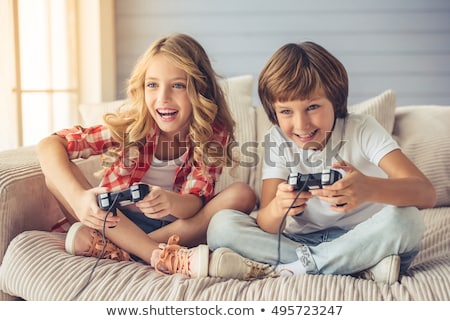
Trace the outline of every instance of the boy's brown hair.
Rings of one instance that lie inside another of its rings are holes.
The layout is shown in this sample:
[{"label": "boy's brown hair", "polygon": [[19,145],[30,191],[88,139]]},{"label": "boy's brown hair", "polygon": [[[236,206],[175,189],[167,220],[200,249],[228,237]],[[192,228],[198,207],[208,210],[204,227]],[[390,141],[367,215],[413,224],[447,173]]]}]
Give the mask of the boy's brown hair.
[{"label": "boy's brown hair", "polygon": [[261,102],[270,121],[274,124],[279,124],[273,106],[274,102],[283,102],[301,99],[301,100],[308,99],[319,88],[323,90],[327,98],[333,105],[336,118],[345,118],[347,114],[348,80],[346,69],[340,61],[325,49],[319,45],[313,42],[303,42],[298,44],[290,43],[283,46],[276,51],[268,61],[262,70],[259,76],[258,91]]}]

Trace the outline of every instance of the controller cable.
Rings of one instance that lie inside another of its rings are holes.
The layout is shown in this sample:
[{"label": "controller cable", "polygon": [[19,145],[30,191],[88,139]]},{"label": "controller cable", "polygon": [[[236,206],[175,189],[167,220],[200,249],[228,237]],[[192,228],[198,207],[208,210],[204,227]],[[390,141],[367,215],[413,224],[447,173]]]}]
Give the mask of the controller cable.
[{"label": "controller cable", "polygon": [[93,274],[101,259],[103,258],[106,248],[107,241],[105,236],[106,226],[107,217],[112,213],[116,203],[119,197],[118,193],[114,199],[113,199],[112,203],[106,211],[106,213],[105,217],[103,221],[102,230],[102,235],[103,247],[101,252],[94,264],[86,281],[82,288],[79,290],[71,300],[71,301],[76,300],[81,293],[85,290],[92,280]]},{"label": "controller cable", "polygon": [[[275,271],[278,266],[281,262],[281,238],[283,227],[287,218],[289,212],[292,208],[296,208],[293,205],[297,200],[302,192],[306,189],[310,176],[308,175],[303,184],[298,191],[294,199],[289,207],[284,214],[282,219],[279,225],[277,236],[278,237],[277,244],[277,260],[274,266],[273,264],[271,268],[269,272],[269,274]],[[242,287],[238,293],[236,293],[236,298],[233,300],[235,301],[237,300],[237,296],[245,289],[254,281],[260,279],[264,279],[262,278],[255,278],[246,283],[246,286]],[[304,212],[297,214],[297,216],[299,216]]]}]

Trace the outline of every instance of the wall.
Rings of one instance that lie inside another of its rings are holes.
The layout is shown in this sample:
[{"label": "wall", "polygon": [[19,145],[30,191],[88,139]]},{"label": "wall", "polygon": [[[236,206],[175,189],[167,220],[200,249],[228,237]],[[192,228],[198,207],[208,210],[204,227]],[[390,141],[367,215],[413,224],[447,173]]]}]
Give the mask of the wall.
[{"label": "wall", "polygon": [[[347,0],[318,0],[314,1],[300,0],[260,0],[256,1],[236,0],[219,1],[197,0],[186,1],[182,0],[115,0],[118,98],[123,98],[126,80],[136,60],[156,38],[174,32],[188,33],[200,41],[209,54],[217,71],[224,76],[252,74],[256,77],[267,59],[279,47],[285,43],[312,40],[324,46],[340,59],[346,67],[350,77],[350,104],[370,97],[388,88],[392,88],[397,94],[398,105],[417,104],[450,104],[450,0],[385,0],[373,1]],[[255,84],[255,103],[259,102],[256,93]]]}]

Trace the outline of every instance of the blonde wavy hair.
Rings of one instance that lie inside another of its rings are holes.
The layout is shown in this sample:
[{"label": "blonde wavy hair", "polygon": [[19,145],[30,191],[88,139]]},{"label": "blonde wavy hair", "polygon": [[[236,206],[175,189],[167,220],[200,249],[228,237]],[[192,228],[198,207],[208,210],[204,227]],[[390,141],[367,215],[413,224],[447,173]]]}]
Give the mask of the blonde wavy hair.
[{"label": "blonde wavy hair", "polygon": [[175,66],[185,71],[187,75],[187,93],[193,108],[193,112],[189,129],[189,136],[193,144],[194,152],[190,161],[204,166],[210,166],[212,160],[215,166],[224,166],[233,162],[231,149],[226,146],[224,150],[219,153],[216,148],[208,148],[215,135],[215,131],[224,132],[228,137],[228,147],[235,141],[234,135],[235,123],[231,115],[222,90],[218,83],[218,76],[213,69],[209,59],[203,47],[190,36],[183,34],[175,34],[161,38],[153,43],[137,62],[128,81],[126,108],[122,108],[116,113],[105,114],[103,118],[110,130],[114,139],[119,142],[124,153],[129,152],[131,147],[137,148],[145,142],[145,138],[154,126],[154,121],[147,108],[144,95],[145,89],[145,73],[154,56],[160,54],[171,60]]}]

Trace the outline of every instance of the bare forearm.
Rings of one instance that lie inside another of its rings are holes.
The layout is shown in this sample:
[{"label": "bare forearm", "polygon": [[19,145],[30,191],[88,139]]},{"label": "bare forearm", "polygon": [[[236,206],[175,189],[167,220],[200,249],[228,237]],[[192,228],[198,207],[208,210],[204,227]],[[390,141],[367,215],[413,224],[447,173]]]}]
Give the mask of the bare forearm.
[{"label": "bare forearm", "polygon": [[[279,232],[280,228],[280,224],[281,224],[283,217],[277,217],[273,214],[277,212],[277,209],[273,208],[274,207],[276,203],[273,201],[266,206],[267,207],[262,208],[258,211],[257,220],[257,222],[261,229],[269,233],[275,234]],[[284,229],[284,226],[281,228]]]},{"label": "bare forearm", "polygon": [[196,214],[200,210],[202,206],[202,202],[200,198],[194,195],[190,194],[182,194],[184,195],[174,194],[175,200],[172,204],[171,209],[174,216],[178,218],[184,219],[189,218]]},{"label": "bare forearm", "polygon": [[369,177],[368,182],[372,187],[371,197],[370,201],[380,203],[388,204],[396,206],[415,206],[419,208],[426,208],[435,206],[436,197],[434,188],[430,182],[419,177],[397,178],[383,179],[381,178]]},{"label": "bare forearm", "polygon": [[38,144],[38,154],[41,167],[47,181],[57,189],[66,200],[70,199],[70,195],[74,195],[77,193],[86,189],[84,178],[74,173],[74,164],[69,160],[64,142],[58,136],[51,136],[44,139]]}]

